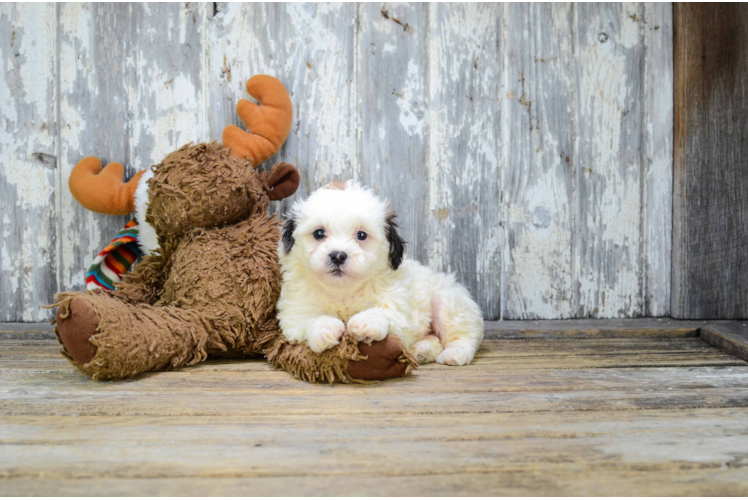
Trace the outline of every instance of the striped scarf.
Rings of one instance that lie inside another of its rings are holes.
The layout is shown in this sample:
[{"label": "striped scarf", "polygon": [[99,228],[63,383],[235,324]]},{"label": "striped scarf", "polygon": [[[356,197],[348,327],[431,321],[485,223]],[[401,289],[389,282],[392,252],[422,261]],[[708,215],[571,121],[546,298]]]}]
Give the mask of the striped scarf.
[{"label": "striped scarf", "polygon": [[123,229],[118,232],[116,236],[108,246],[97,255],[86,274],[86,290],[93,290],[99,288],[107,290],[114,290],[114,284],[121,281],[123,276],[142,253],[139,244],[139,232],[137,220],[133,219],[127,223]]}]

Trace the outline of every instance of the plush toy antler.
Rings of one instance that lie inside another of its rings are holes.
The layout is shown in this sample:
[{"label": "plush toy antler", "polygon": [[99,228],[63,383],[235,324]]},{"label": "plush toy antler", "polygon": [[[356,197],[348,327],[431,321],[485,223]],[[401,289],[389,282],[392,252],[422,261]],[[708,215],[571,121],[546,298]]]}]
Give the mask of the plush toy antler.
[{"label": "plush toy antler", "polygon": [[[288,93],[281,82],[269,75],[257,75],[248,80],[246,87],[249,94],[258,100],[260,104],[254,104],[242,99],[237,106],[237,113],[247,128],[248,133],[233,125],[227,126],[223,133],[223,144],[230,148],[232,157],[249,159],[256,168],[280,149],[290,131],[292,123],[292,104]],[[124,166],[118,162],[109,163],[102,171],[100,159],[88,157],[80,161],[72,171],[69,180],[69,187],[74,198],[86,208],[95,212],[112,215],[123,215],[133,212],[135,191],[141,178],[145,171],[138,171],[128,183],[123,183]],[[281,167],[274,170],[268,185],[283,184],[269,192],[271,199],[280,199],[294,192],[299,183],[299,174],[293,167],[285,168]]]},{"label": "plush toy antler", "polygon": [[70,175],[69,182],[70,191],[76,200],[87,209],[99,213],[113,215],[123,215],[131,213],[134,209],[134,194],[140,179],[145,171],[138,171],[128,183],[123,183],[124,167],[121,163],[114,162],[110,163],[102,170],[101,161],[95,157],[86,157],[76,165]]},{"label": "plush toy antler", "polygon": [[242,99],[237,105],[237,113],[249,132],[242,131],[239,127],[232,125],[227,126],[223,132],[223,143],[231,149],[231,155],[240,158],[249,158],[255,167],[267,160],[280,149],[291,129],[293,112],[292,105],[288,92],[280,81],[268,75],[256,75],[248,80],[246,87],[248,93],[259,101],[258,105],[254,104]]}]

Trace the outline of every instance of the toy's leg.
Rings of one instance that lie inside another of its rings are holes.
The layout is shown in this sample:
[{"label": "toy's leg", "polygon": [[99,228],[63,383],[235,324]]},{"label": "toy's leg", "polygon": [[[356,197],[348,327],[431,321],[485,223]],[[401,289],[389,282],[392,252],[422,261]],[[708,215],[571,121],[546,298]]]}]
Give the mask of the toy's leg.
[{"label": "toy's leg", "polygon": [[291,342],[279,331],[272,336],[273,340],[265,350],[266,357],[276,367],[286,370],[298,378],[308,382],[343,382],[347,383],[365,380],[381,380],[403,376],[411,372],[418,364],[414,356],[407,352],[399,339],[391,335],[380,341],[371,344],[359,343],[347,334],[342,337],[339,344],[321,353],[314,353],[305,342]]},{"label": "toy's leg", "polygon": [[57,296],[58,308],[56,322],[56,333],[64,348],[63,352],[78,369],[95,379],[119,379],[148,371],[192,364],[206,358],[208,350],[219,345],[222,340],[211,337],[210,326],[201,319],[202,315],[195,311],[170,307],[134,306],[115,299],[106,293],[76,293],[66,292]]}]

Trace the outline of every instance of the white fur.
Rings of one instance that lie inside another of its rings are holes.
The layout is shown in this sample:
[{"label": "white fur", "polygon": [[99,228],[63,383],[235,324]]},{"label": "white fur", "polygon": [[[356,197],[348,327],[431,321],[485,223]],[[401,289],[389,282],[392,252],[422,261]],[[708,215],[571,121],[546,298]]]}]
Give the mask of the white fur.
[{"label": "white fur", "polygon": [[[286,254],[282,240],[278,249],[283,277],[281,293],[278,304],[278,316],[284,335],[293,341],[308,341],[311,349],[319,352],[337,344],[346,327],[351,336],[360,341],[370,342],[383,339],[387,334],[395,335],[423,362],[435,361],[449,365],[464,365],[470,363],[483,338],[482,313],[465,288],[450,275],[433,271],[413,260],[405,258],[397,270],[392,269],[389,259],[389,243],[386,236],[387,204],[380,201],[369,190],[350,181],[345,184],[345,189],[321,188],[304,201],[297,201],[291,209],[290,218],[296,222],[293,248]],[[332,272],[329,256],[334,251],[347,253],[348,257],[338,276]],[[312,234],[318,229],[325,229],[325,238],[317,241]],[[362,242],[356,238],[358,231],[365,231],[369,236]]]},{"label": "white fur", "polygon": [[135,203],[135,212],[138,223],[139,237],[139,245],[145,255],[151,255],[153,251],[159,248],[158,239],[155,229],[151,225],[146,222],[146,216],[149,200],[148,185],[148,181],[153,177],[154,173],[152,169],[148,168],[138,182],[134,197]]},{"label": "white fur", "polygon": [[311,322],[308,333],[308,344],[311,350],[315,352],[320,353],[339,343],[340,339],[345,331],[346,326],[342,321],[334,317],[322,315],[316,318]]}]

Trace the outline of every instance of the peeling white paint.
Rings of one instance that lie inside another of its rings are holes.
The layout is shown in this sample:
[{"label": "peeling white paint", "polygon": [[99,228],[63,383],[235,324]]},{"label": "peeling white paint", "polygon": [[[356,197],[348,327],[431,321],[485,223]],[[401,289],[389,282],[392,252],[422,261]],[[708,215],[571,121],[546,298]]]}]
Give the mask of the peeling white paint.
[{"label": "peeling white paint", "polygon": [[645,121],[647,126],[646,147],[647,168],[643,203],[644,211],[643,223],[645,287],[646,315],[661,316],[670,314],[671,272],[673,172],[673,53],[671,49],[673,42],[672,4],[645,4],[646,36],[645,40],[646,48],[644,87],[646,99],[646,112]]},{"label": "peeling white paint", "polygon": [[[18,49],[18,57],[24,58],[24,63],[20,65],[21,89],[25,103],[36,113],[42,114],[49,104],[49,97],[48,90],[51,82],[47,77],[54,75],[54,43],[52,37],[54,33],[54,16],[50,16],[50,6],[42,3],[23,5],[24,15],[31,19],[36,21],[25,23],[23,29],[23,42]],[[49,128],[53,127],[53,123],[48,123]]]},{"label": "peeling white paint", "polygon": [[639,23],[643,23],[646,21],[642,18],[641,3],[622,3],[621,30],[620,35],[618,40],[621,45],[626,48],[633,48],[642,43],[641,34]]},{"label": "peeling white paint", "polygon": [[428,249],[428,264],[433,268],[456,273],[458,280],[467,284],[489,318],[499,315],[499,291],[501,267],[501,232],[499,210],[499,163],[498,126],[501,118],[495,101],[500,71],[500,65],[489,63],[500,57],[497,45],[500,20],[500,6],[468,4],[447,6],[434,4],[429,7],[430,32],[428,49],[429,91],[428,136],[430,243]]},{"label": "peeling white paint", "polygon": [[573,46],[573,6],[566,4],[516,4],[507,7],[506,25],[527,25],[531,27],[526,33],[506,32],[504,42],[506,88],[501,96],[505,109],[507,164],[503,172],[506,221],[504,275],[503,316],[507,319],[569,318],[575,316],[573,263],[572,252],[574,237],[573,159],[574,155],[573,136],[576,83],[574,56],[566,47]]},{"label": "peeling white paint", "polygon": [[[0,173],[5,192],[0,247],[0,280],[13,299],[5,302],[0,319],[39,320],[49,315],[37,307],[50,299],[49,269],[59,262],[62,288],[82,288],[84,268],[124,223],[124,219],[85,212],[69,194],[66,181],[74,164],[87,154],[128,163],[130,169],[146,168],[186,142],[218,139],[225,124],[238,122],[234,108],[250,75],[267,72],[280,78],[291,93],[295,116],[289,140],[274,160],[296,164],[303,175],[298,197],[335,178],[358,178],[376,189],[399,209],[402,232],[410,242],[409,253],[439,269],[456,272],[487,311],[510,318],[613,317],[668,313],[672,212],[672,6],[625,4],[481,5],[226,4],[215,17],[207,5],[2,4],[0,18],[17,32],[12,53],[0,46],[5,73],[0,76]],[[55,85],[59,81],[59,138],[55,133]],[[55,9],[60,14],[60,45],[56,45]],[[61,213],[55,212],[55,188]]]},{"label": "peeling white paint", "polygon": [[41,321],[49,319],[50,311],[40,309],[40,305],[50,302],[56,287],[54,250],[56,214],[54,200],[56,177],[54,104],[55,100],[55,6],[50,4],[6,4],[0,5],[0,100],[3,106],[0,121],[0,205],[3,215],[0,236],[0,282],[1,298],[0,321]]},{"label": "peeling white paint", "polygon": [[[626,135],[624,127],[641,127],[638,90],[635,81],[630,82],[629,75],[636,70],[644,46],[640,43],[630,48],[615,44],[622,37],[612,32],[604,43],[595,34],[604,28],[610,31],[615,26],[625,26],[630,19],[627,11],[615,5],[595,5],[585,9],[578,20],[586,28],[580,39],[586,41],[578,47],[580,74],[578,131],[576,148],[578,152],[578,191],[585,201],[585,210],[577,224],[585,225],[576,245],[575,262],[579,291],[579,314],[595,317],[628,317],[642,314],[643,299],[640,281],[641,204],[639,134]],[[625,137],[636,143],[621,142]],[[617,16],[614,22],[609,22],[609,16]]]},{"label": "peeling white paint", "polygon": [[[243,84],[254,74],[264,73],[276,76],[288,87],[294,106],[294,125],[283,149],[284,160],[297,165],[307,173],[296,196],[302,196],[334,179],[356,178],[358,166],[356,136],[356,85],[350,73],[353,68],[353,41],[354,25],[349,21],[357,6],[341,4],[289,4],[278,10],[281,14],[271,23],[267,18],[272,8],[260,5],[229,5],[225,13],[226,19],[211,32],[210,52],[212,61],[224,61],[231,69],[232,84],[227,88],[220,81],[226,75],[216,71],[210,71],[211,89],[233,94],[233,102],[246,97]],[[211,125],[216,134],[226,125],[225,116],[234,111],[228,107],[224,113],[215,117]],[[245,29],[256,24],[258,29]],[[236,85],[239,91],[230,87]]]},{"label": "peeling white paint", "polygon": [[412,59],[408,63],[407,72],[404,83],[404,86],[397,95],[397,103],[400,110],[399,119],[401,125],[404,131],[411,135],[423,136],[425,127],[428,122],[428,110],[419,99],[424,92],[422,81],[420,76],[421,70]]},{"label": "peeling white paint", "polygon": [[16,194],[18,198],[16,207],[24,209],[49,207],[53,205],[52,200],[54,193],[54,179],[47,168],[35,162],[27,161],[11,157],[4,161],[3,173],[7,182],[16,188]]}]

